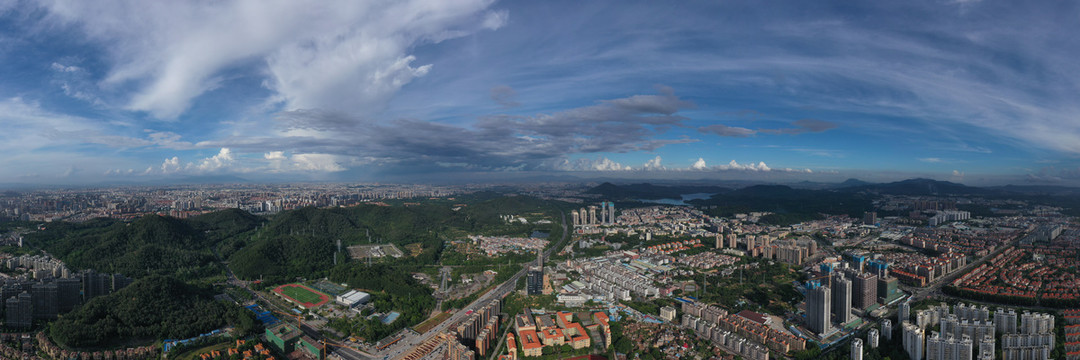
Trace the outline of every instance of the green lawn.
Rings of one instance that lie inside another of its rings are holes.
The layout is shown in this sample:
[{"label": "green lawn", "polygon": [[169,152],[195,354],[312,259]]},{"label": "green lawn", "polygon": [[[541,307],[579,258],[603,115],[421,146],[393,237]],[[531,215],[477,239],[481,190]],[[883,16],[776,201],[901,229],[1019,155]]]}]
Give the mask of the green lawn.
[{"label": "green lawn", "polygon": [[321,295],[301,287],[288,286],[282,288],[282,293],[287,296],[292,298],[300,302],[307,303],[319,303],[321,300]]}]

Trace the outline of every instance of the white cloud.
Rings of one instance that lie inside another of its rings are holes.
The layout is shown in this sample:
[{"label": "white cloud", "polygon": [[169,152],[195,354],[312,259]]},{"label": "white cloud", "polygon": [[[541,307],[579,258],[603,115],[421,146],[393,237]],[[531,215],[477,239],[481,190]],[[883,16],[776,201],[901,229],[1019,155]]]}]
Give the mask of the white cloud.
[{"label": "white cloud", "polygon": [[127,107],[132,110],[147,111],[159,118],[170,119],[182,114],[196,97],[225,83],[224,69],[255,63],[266,64],[264,85],[276,92],[276,99],[284,102],[288,108],[319,108],[370,112],[377,109],[401,87],[432,69],[431,64],[413,65],[414,57],[408,53],[417,46],[463,36],[486,29],[498,29],[508,22],[508,11],[486,11],[492,0],[434,0],[330,1],[313,7],[309,3],[285,0],[245,0],[221,2],[131,2],[119,0],[94,1],[60,0],[45,4],[50,14],[48,19],[80,29],[92,40],[102,43],[109,52],[111,68],[103,84],[107,87],[132,83],[139,88],[130,98]]},{"label": "white cloud", "polygon": [[204,159],[197,165],[196,169],[201,172],[210,172],[220,170],[228,167],[233,164],[235,159],[230,149],[228,148],[221,148],[217,155]]},{"label": "white cloud", "polygon": [[[182,168],[180,164],[180,161],[178,157],[174,156],[175,157],[165,159],[161,166],[161,172],[166,174],[171,173],[179,172]],[[147,171],[148,172],[152,169],[148,168]]]},{"label": "white cloud", "polygon": [[929,157],[931,158],[920,158],[919,160],[923,162],[932,163],[938,163],[942,162],[942,159],[933,157]]},{"label": "white cloud", "polygon": [[501,10],[497,11],[490,11],[486,13],[482,26],[485,29],[492,30],[496,30],[504,26],[508,23],[509,19],[509,12],[505,10]]},{"label": "white cloud", "polygon": [[657,155],[656,157],[647,161],[643,165],[642,170],[663,170],[667,169],[662,165],[662,160],[661,156]]},{"label": "white cloud", "polygon": [[264,158],[268,160],[282,160],[286,159],[286,158],[283,151],[272,151],[264,154]]},{"label": "white cloud", "polygon": [[751,163],[749,164],[740,164],[735,161],[737,160],[732,160],[727,164],[714,167],[719,170],[733,170],[754,171],[758,171],[767,172],[772,170],[763,162],[759,162],[756,164]]},{"label": "white cloud", "polygon": [[572,161],[568,159],[563,159],[555,164],[552,168],[562,171],[626,171],[631,170],[631,166],[626,166],[605,157],[601,157],[594,160],[590,159],[582,158]]},{"label": "white cloud", "polygon": [[706,162],[702,159],[704,158],[700,158],[693,164],[692,164],[690,168],[694,170],[705,170],[708,168]]},{"label": "white cloud", "polygon": [[51,63],[51,69],[58,72],[71,73],[83,71],[80,67],[71,65],[65,65],[55,62]]}]

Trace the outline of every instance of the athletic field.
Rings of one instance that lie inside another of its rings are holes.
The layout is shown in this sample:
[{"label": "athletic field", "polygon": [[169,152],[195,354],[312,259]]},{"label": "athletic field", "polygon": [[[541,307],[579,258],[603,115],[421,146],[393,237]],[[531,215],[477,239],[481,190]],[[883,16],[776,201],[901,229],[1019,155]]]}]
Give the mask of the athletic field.
[{"label": "athletic field", "polygon": [[273,289],[272,291],[292,302],[297,304],[304,308],[309,309],[323,305],[332,299],[327,295],[300,284],[286,284]]}]

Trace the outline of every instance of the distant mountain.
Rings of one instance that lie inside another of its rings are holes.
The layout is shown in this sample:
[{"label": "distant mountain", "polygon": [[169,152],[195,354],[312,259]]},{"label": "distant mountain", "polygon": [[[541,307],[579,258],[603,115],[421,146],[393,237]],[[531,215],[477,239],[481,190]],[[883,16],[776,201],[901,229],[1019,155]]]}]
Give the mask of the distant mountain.
[{"label": "distant mountain", "polygon": [[983,195],[995,193],[995,191],[983,188],[973,187],[946,181],[942,181],[922,178],[916,178],[896,182],[879,184],[869,184],[842,188],[843,191],[865,191],[883,194],[896,195],[924,196],[939,195]]},{"label": "distant mountain", "polygon": [[816,194],[818,190],[796,189],[783,185],[755,185],[733,191],[725,195],[728,197],[756,198],[796,198],[801,197],[807,194]]},{"label": "distant mountain", "polygon": [[851,187],[862,186],[873,185],[873,183],[868,182],[853,178],[850,178],[836,185],[837,188]]},{"label": "distant mountain", "polygon": [[623,185],[616,185],[609,182],[604,183],[586,191],[586,193],[600,195],[604,198],[611,200],[634,199],[647,199],[651,200],[660,199],[681,199],[683,194],[691,194],[704,193],[713,194],[731,192],[730,188],[708,185],[677,185],[665,186],[646,183]]}]

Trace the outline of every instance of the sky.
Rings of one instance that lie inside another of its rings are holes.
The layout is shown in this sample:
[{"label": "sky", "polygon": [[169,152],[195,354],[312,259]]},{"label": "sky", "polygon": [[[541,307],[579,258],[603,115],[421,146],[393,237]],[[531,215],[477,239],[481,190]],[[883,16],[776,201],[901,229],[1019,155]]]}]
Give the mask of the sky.
[{"label": "sky", "polygon": [[1080,4],[1064,1],[1014,2],[991,1],[710,1],[706,2],[421,0],[300,2],[288,0],[191,1],[0,1],[0,165],[0,183],[69,184],[164,181],[197,178],[238,178],[253,181],[406,181],[538,179],[548,178],[691,179],[834,182],[853,177],[872,182],[924,177],[976,185],[1013,184],[1080,185],[1080,49]]}]

